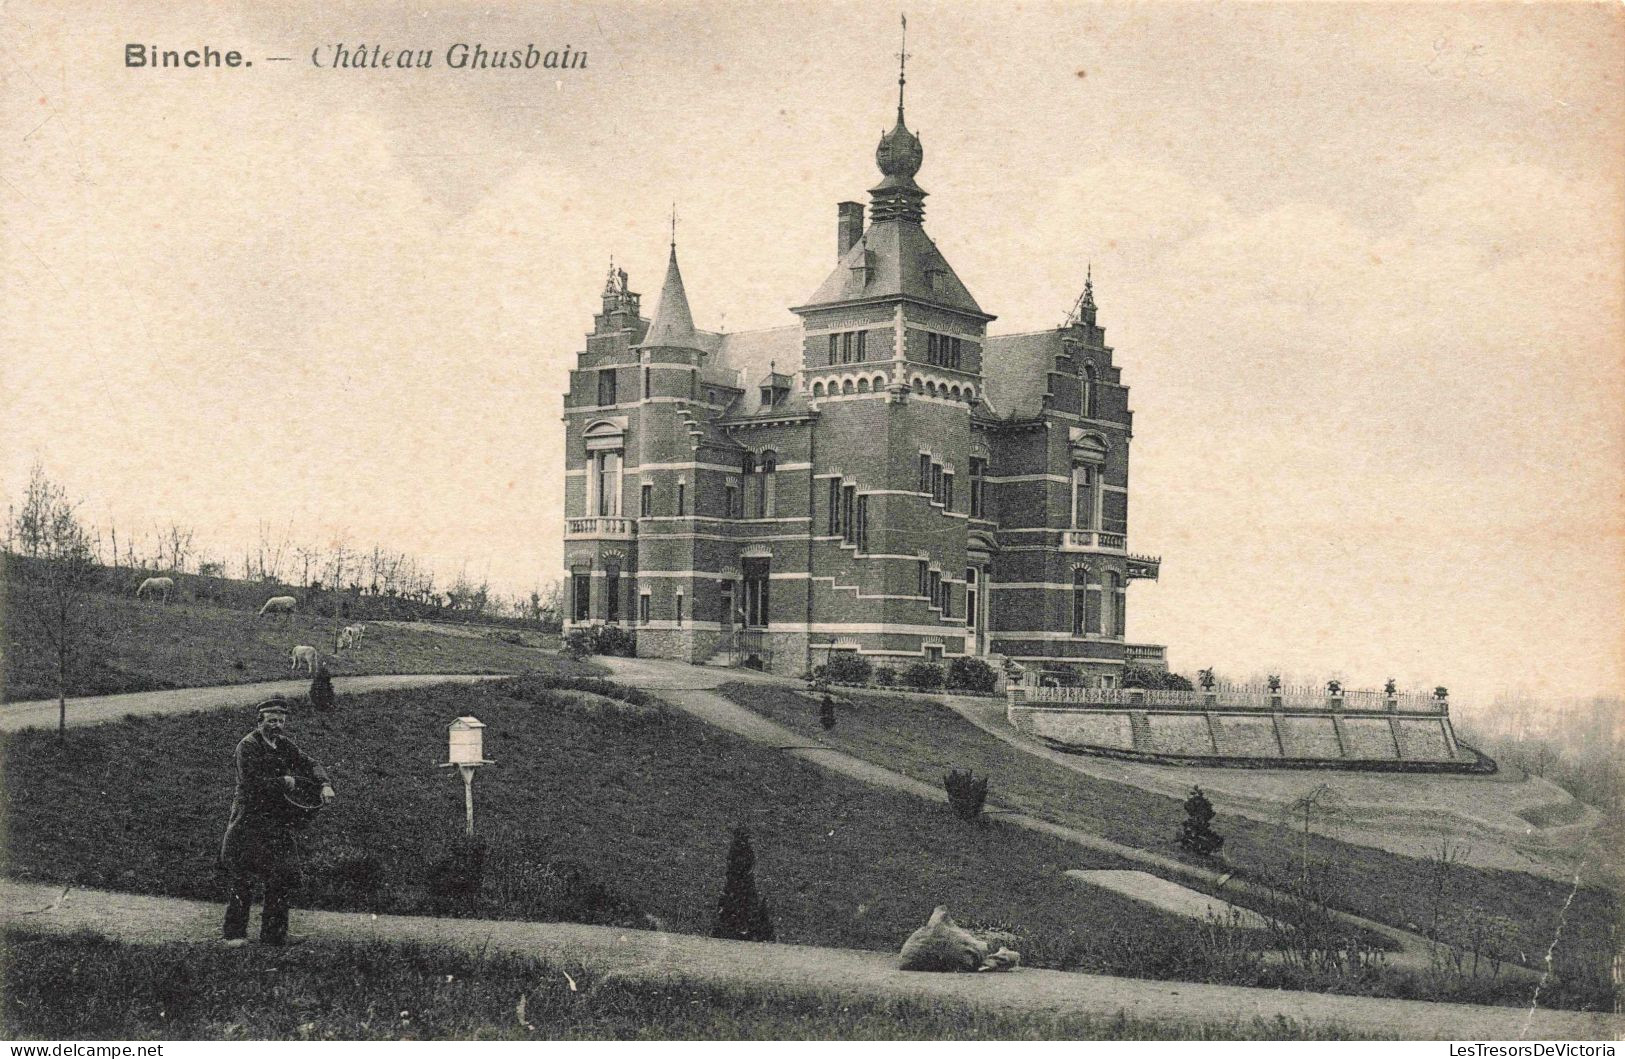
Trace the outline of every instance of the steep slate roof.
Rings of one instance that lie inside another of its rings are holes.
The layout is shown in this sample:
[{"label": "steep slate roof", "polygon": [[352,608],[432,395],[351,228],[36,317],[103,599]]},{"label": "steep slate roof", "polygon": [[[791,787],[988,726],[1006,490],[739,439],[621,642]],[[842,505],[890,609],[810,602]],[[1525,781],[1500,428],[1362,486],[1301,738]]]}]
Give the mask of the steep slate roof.
[{"label": "steep slate roof", "polygon": [[1061,351],[1057,330],[1048,330],[1017,334],[988,336],[983,347],[983,394],[988,412],[997,418],[1009,420],[1030,419],[1043,411],[1043,397],[1048,387],[1048,373],[1054,369],[1054,359]]},{"label": "steep slate roof", "polygon": [[[873,222],[858,242],[844,255],[839,264],[807,302],[807,306],[902,295],[987,316],[920,225],[903,219]],[[862,269],[868,252],[871,268],[867,284]],[[937,271],[937,284],[933,286],[926,273]]]},{"label": "steep slate roof", "polygon": [[653,320],[640,346],[647,347],[670,347],[690,349],[701,348],[695,328],[678,265],[674,243],[670,253],[667,271]]},{"label": "steep slate roof", "polygon": [[[769,372],[775,368],[782,374],[792,375],[800,370],[803,351],[802,327],[798,324],[778,328],[721,334],[699,332],[701,347],[710,353],[707,364],[708,369],[738,372],[738,384],[744,392],[725,413],[730,417],[755,415],[762,411],[760,389]],[[805,394],[794,388],[785,401],[771,411],[799,415],[807,410]]]}]

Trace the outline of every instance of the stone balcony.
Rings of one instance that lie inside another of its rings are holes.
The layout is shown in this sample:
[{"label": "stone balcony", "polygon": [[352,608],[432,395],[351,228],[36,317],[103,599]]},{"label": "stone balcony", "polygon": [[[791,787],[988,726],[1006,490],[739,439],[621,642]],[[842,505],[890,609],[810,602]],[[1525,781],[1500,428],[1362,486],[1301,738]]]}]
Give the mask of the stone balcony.
[{"label": "stone balcony", "polygon": [[1139,644],[1125,644],[1125,663],[1129,666],[1149,668],[1165,671],[1168,669],[1165,645]]},{"label": "stone balcony", "polygon": [[1068,529],[1062,531],[1062,539],[1060,547],[1062,551],[1126,553],[1126,534],[1089,529]]},{"label": "stone balcony", "polygon": [[629,540],[635,537],[637,521],[632,518],[617,516],[566,518],[565,540],[601,539],[620,540]]}]

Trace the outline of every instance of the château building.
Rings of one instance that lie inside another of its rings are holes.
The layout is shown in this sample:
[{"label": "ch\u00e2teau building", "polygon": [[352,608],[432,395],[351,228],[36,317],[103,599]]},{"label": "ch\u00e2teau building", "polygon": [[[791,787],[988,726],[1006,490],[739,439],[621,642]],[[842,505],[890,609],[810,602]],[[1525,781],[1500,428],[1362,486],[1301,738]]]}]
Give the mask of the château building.
[{"label": "ch\u00e2teau building", "polygon": [[655,312],[647,319],[624,271],[612,270],[565,396],[567,627],[613,623],[635,632],[638,655],[763,666],[794,674],[847,650],[892,667],[969,656],[1012,658],[1054,682],[1116,686],[1126,665],[1164,665],[1163,648],[1125,643],[1129,585],[1158,575],[1159,560],[1128,551],[1130,413],[1127,390],[1101,327],[1090,281],[1065,324],[1047,331],[990,336],[992,320],[925,232],[921,142],[905,125],[900,79],[898,118],[875,152],[881,177],[867,205],[839,203],[834,267],[795,313],[797,325],[740,333],[713,333],[695,328],[674,242]]}]

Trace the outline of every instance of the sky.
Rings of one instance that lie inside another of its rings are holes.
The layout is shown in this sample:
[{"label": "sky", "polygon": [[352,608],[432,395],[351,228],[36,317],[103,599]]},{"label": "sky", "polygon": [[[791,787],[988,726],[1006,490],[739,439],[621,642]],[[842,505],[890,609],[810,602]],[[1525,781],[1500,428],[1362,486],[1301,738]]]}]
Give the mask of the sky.
[{"label": "sky", "polygon": [[[1571,694],[1625,691],[1625,17],[1607,5],[909,4],[908,122],[925,145],[926,228],[1002,333],[1057,326],[1079,294],[1087,266],[1134,412],[1129,547],[1163,557],[1161,580],[1132,586],[1129,639],[1167,645],[1173,667],[1242,677],[1271,672],[1492,694],[1504,686]],[[234,561],[265,520],[307,542],[380,543],[517,592],[561,575],[562,393],[612,255],[653,308],[675,202],[683,272],[698,325],[728,331],[783,325],[834,264],[835,204],[874,185],[873,146],[894,118],[898,7],[878,4],[135,4],[89,13],[80,4],[7,4],[2,21],[0,494],[15,499],[36,459],[80,501],[87,520],[129,532],[182,523],[212,555]],[[449,70],[444,53],[454,43],[586,52],[584,70]],[[124,67],[128,43],[241,50],[253,67],[196,70]],[[333,44],[431,50],[431,69],[325,69]]]}]

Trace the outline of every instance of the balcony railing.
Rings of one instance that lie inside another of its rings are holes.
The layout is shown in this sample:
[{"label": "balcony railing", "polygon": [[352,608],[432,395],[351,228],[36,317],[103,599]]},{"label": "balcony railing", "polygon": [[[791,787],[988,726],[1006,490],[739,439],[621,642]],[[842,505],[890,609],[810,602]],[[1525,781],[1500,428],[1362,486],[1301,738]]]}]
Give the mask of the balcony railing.
[{"label": "balcony railing", "polygon": [[1166,649],[1165,645],[1133,644],[1125,644],[1125,661],[1127,665],[1155,668],[1167,670]]},{"label": "balcony railing", "polygon": [[1063,531],[1061,551],[1103,551],[1126,552],[1126,538],[1125,534],[1089,529],[1069,529]]},{"label": "balcony railing", "polygon": [[597,516],[599,517],[571,518],[566,519],[566,539],[631,539],[636,533],[636,519],[616,516]]},{"label": "balcony railing", "polygon": [[1391,694],[1381,691],[1347,690],[1333,696],[1325,688],[1311,686],[1271,688],[1257,685],[1218,685],[1210,689],[1197,687],[1190,690],[1145,690],[1134,688],[1062,687],[1038,687],[1031,689],[1027,701],[1033,704],[1096,706],[1119,706],[1128,705],[1195,710],[1256,710],[1385,712],[1418,715],[1447,715],[1447,701],[1421,692],[1398,692]]}]

